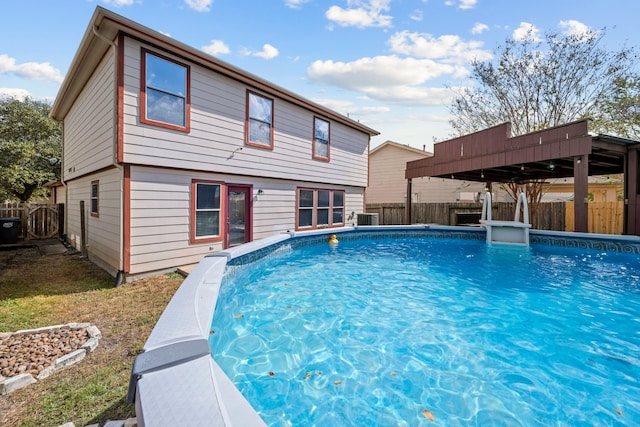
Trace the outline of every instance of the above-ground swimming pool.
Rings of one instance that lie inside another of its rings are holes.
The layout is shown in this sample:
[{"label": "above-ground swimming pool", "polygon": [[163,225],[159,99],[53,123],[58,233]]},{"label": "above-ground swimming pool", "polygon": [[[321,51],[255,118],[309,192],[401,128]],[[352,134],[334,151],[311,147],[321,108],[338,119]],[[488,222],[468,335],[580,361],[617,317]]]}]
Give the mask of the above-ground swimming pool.
[{"label": "above-ground swimming pool", "polygon": [[326,244],[326,235],[295,246],[286,241],[234,266],[231,259],[220,289],[209,340],[213,358],[269,426],[407,425],[632,425],[640,419],[640,264],[638,252],[623,253],[577,244],[563,247],[534,243],[529,248],[506,245],[487,245],[478,232],[461,239],[379,234],[367,239],[364,233],[338,233],[339,245]]}]

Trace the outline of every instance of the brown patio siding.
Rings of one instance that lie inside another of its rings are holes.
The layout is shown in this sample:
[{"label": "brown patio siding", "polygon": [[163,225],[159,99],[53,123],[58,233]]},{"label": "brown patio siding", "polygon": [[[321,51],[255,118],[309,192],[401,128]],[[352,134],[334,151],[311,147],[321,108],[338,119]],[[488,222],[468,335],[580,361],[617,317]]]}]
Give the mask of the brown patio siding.
[{"label": "brown patio siding", "polygon": [[[506,123],[486,130],[440,143],[434,146],[434,156],[407,163],[406,178],[415,178],[423,176],[444,176],[474,170],[497,168],[507,165],[523,164],[576,156],[587,154],[591,154],[592,138],[588,133],[588,119],[555,128],[516,137],[509,137],[510,125]],[[479,175],[477,181],[481,180]]]},{"label": "brown patio siding", "polygon": [[514,137],[510,136],[510,124],[506,123],[471,134],[435,144],[433,157],[407,162],[404,178],[409,180],[421,177],[453,178],[468,181],[485,182],[488,187],[495,182],[511,182],[520,183],[557,178],[573,178],[575,203],[575,231],[588,232],[588,176],[625,173],[625,197],[627,205],[625,212],[625,233],[640,235],[640,182],[638,167],[638,142],[610,135],[590,134],[589,129],[589,118],[578,121]]}]

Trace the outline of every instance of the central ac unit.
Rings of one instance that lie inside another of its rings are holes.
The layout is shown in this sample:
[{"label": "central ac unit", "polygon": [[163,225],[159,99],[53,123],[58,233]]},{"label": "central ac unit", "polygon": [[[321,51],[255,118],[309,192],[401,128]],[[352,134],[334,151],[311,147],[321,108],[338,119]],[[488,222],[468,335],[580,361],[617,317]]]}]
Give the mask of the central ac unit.
[{"label": "central ac unit", "polygon": [[376,226],[379,225],[378,213],[360,213],[357,217],[357,221],[358,225],[372,225]]}]

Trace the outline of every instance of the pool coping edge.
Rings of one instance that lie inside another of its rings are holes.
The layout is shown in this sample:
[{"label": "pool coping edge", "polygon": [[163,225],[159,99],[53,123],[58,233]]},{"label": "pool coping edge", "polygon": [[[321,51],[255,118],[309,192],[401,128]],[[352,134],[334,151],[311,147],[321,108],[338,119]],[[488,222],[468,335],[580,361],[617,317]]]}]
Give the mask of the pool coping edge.
[{"label": "pool coping edge", "polygon": [[[192,342],[207,340],[214,331],[210,331],[219,290],[229,262],[262,249],[285,243],[292,238],[330,235],[356,231],[408,231],[426,230],[470,233],[477,239],[486,232],[479,227],[441,226],[423,224],[408,226],[364,226],[282,233],[205,256],[184,281],[159,318],[143,348],[143,353],[136,358],[154,358],[153,354],[163,354],[160,360],[153,360],[154,370],[137,372],[134,364],[128,397],[135,405],[139,426],[169,425],[266,426],[264,422],[211,356],[211,349],[206,355],[198,344],[192,346]],[[570,238],[587,241],[617,240],[627,243],[640,252],[640,237],[558,232],[532,230],[530,234],[544,238]],[[161,349],[169,349],[176,346],[186,349],[184,353],[176,356]],[[188,392],[188,397],[181,395],[178,390],[184,394]]]}]

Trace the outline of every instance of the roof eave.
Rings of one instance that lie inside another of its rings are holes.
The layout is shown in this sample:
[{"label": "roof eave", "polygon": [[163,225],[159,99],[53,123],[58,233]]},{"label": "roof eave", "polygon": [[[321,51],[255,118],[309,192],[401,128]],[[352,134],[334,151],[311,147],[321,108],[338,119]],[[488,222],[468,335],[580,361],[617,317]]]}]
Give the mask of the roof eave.
[{"label": "roof eave", "polygon": [[50,117],[58,121],[62,121],[68,112],[81,89],[93,70],[93,68],[87,67],[83,67],[89,58],[87,56],[102,58],[109,45],[104,41],[97,38],[94,33],[94,26],[99,27],[107,10],[99,6],[96,8],[79,46],[69,68],[61,85],[50,112]]},{"label": "roof eave", "polygon": [[[60,121],[64,119],[75,99],[110,45],[105,39],[114,41],[120,31],[167,50],[222,74],[253,87],[259,89],[341,123],[371,136],[379,135],[379,132],[345,116],[252,74],[212,56],[202,51],[101,7],[97,6],[77,52],[61,86],[51,111],[51,117]],[[96,36],[95,28],[101,37]]]}]

